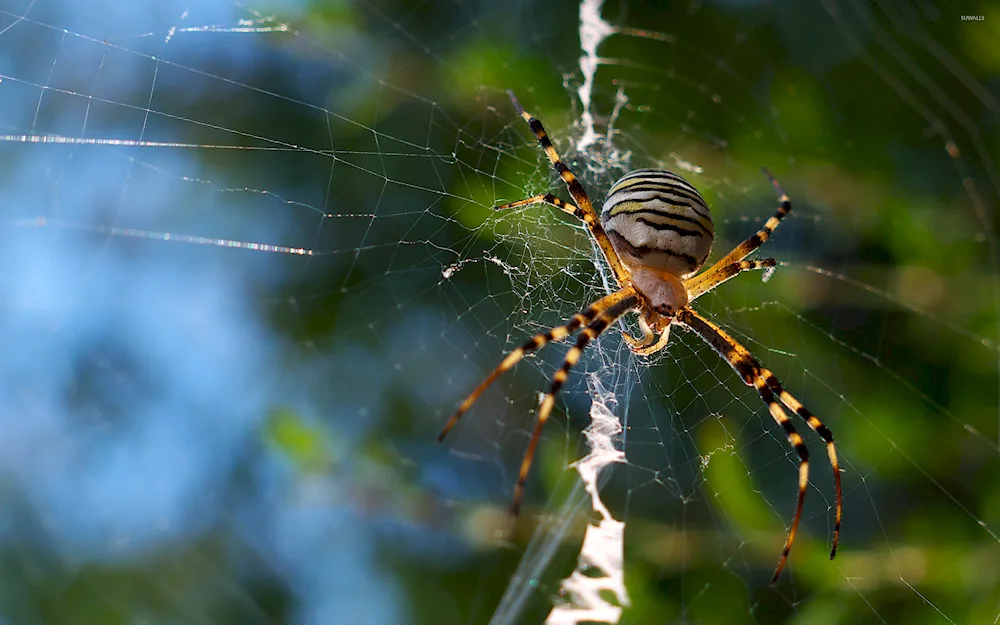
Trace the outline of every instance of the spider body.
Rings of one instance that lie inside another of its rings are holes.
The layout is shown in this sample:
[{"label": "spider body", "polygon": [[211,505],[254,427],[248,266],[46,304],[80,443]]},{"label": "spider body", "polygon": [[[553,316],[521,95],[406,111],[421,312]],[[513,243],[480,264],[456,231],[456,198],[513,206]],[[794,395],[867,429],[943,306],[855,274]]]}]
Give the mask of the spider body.
[{"label": "spider body", "polygon": [[602,211],[600,220],[616,252],[629,269],[644,268],[660,269],[682,278],[692,275],[705,263],[711,249],[715,234],[709,208],[700,193],[682,177],[666,170],[640,169],[628,173],[618,180],[610,189]]},{"label": "spider body", "polygon": [[641,338],[622,334],[634,353],[647,356],[668,347],[671,326],[677,325],[698,335],[724,359],[745,384],[755,389],[799,460],[796,506],[786,541],[772,579],[773,584],[784,567],[797,532],[808,483],[809,453],[785,408],[796,414],[824,440],[833,472],[836,500],[831,559],[836,555],[842,515],[842,491],[839,465],[832,433],[815,415],[783,388],[776,376],[759,362],[746,347],[692,307],[694,300],[745,271],[774,268],[775,259],[745,260],[768,239],[791,209],[791,201],[767,169],[763,170],[780,197],[777,211],[754,233],[709,268],[698,274],[711,250],[715,232],[708,205],[694,186],[677,174],[661,169],[639,169],[626,174],[612,186],[599,215],[581,184],[559,156],[540,121],[524,111],[512,92],[508,93],[517,113],[525,120],[576,203],[571,204],[549,193],[495,207],[499,210],[539,204],[551,205],[584,221],[620,287],[592,304],[564,324],[530,338],[526,343],[510,352],[461,404],[438,435],[439,442],[492,383],[528,354],[580,331],[539,405],[536,420],[514,490],[511,512],[517,515],[530,468],[543,428],[555,405],[555,397],[588,344],[629,311],[637,312]]},{"label": "spider body", "polygon": [[702,195],[684,178],[670,171],[659,169],[640,169],[629,172],[613,184],[609,191],[601,212],[600,223],[607,233],[611,245],[630,274],[632,286],[645,301],[643,320],[656,334],[665,331],[671,317],[688,304],[690,298],[682,279],[696,273],[706,261],[712,247],[715,233],[710,211]]},{"label": "spider body", "polygon": [[642,317],[653,331],[664,329],[676,312],[684,308],[689,303],[689,293],[681,280],[675,275],[667,271],[646,267],[631,268],[632,284],[638,295],[644,299],[646,304]]}]

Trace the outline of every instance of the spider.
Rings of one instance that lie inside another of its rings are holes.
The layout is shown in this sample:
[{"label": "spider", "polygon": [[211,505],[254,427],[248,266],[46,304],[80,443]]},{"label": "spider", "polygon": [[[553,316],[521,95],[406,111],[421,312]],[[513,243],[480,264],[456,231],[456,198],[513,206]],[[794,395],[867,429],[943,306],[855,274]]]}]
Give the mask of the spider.
[{"label": "spider", "polygon": [[552,206],[585,222],[617,281],[619,290],[596,301],[563,325],[536,335],[508,354],[460,405],[437,437],[440,442],[489,385],[528,354],[583,328],[540,402],[534,429],[521,465],[511,508],[512,515],[518,515],[529,470],[544,426],[554,406],[555,397],[588,344],[629,311],[636,311],[642,338],[622,334],[634,353],[648,356],[667,347],[672,324],[694,332],[719,353],[746,384],[755,388],[775,422],[782,428],[799,459],[797,498],[791,526],[771,581],[775,583],[787,561],[800,522],[808,481],[809,452],[782,405],[800,416],[825,442],[834,477],[836,496],[835,521],[830,559],[836,556],[842,516],[842,491],[839,465],[832,432],[798,400],[785,390],[774,374],[763,366],[751,352],[715,323],[692,308],[691,302],[745,271],[775,268],[775,259],[744,260],[768,239],[791,209],[790,199],[766,167],[762,171],[779,195],[778,211],[757,231],[705,271],[697,273],[707,260],[715,235],[709,208],[700,193],[680,175],[662,169],[640,169],[629,172],[611,186],[600,217],[579,181],[557,153],[541,122],[523,109],[512,90],[507,92],[517,114],[525,120],[574,200],[575,206],[549,193],[494,207],[499,210],[542,204]]}]

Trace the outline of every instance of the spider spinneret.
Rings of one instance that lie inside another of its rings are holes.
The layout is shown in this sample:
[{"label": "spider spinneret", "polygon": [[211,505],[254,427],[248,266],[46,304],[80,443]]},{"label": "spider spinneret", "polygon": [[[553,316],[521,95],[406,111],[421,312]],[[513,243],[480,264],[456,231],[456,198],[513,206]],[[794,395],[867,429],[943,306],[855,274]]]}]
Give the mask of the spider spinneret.
[{"label": "spider spinneret", "polygon": [[539,120],[525,111],[511,91],[507,91],[515,110],[527,123],[576,204],[571,204],[549,193],[494,207],[498,210],[541,204],[551,205],[584,221],[618,282],[618,290],[598,300],[560,326],[536,335],[510,353],[465,399],[440,432],[438,440],[442,440],[480,395],[502,374],[530,353],[581,330],[542,398],[531,437],[521,465],[511,508],[512,514],[518,514],[527,477],[544,426],[554,407],[555,397],[588,344],[629,311],[637,312],[642,338],[622,334],[633,352],[645,356],[667,347],[671,325],[677,325],[700,336],[729,364],[745,384],[754,388],[800,460],[795,513],[771,583],[776,582],[787,561],[800,522],[808,481],[809,453],[784,408],[798,415],[825,443],[834,478],[836,500],[830,559],[834,558],[838,546],[842,512],[842,491],[840,470],[832,433],[822,422],[784,388],[773,373],[767,369],[742,344],[690,306],[694,300],[745,271],[774,268],[777,262],[772,258],[746,261],[771,235],[791,209],[791,201],[768,170],[763,171],[779,196],[779,207],[760,229],[706,270],[698,273],[708,258],[715,236],[710,210],[701,194],[683,177],[663,169],[640,169],[629,172],[612,185],[599,216],[585,190],[558,154]]}]

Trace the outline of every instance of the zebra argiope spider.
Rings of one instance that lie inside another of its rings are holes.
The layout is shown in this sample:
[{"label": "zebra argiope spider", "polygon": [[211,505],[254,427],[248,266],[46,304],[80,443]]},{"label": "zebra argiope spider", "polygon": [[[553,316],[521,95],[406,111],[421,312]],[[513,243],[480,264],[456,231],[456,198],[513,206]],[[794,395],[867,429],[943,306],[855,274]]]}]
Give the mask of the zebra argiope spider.
[{"label": "zebra argiope spider", "polygon": [[771,371],[763,367],[750,351],[716,324],[691,308],[691,302],[746,270],[774,268],[775,259],[744,260],[767,240],[791,208],[790,199],[767,169],[762,170],[779,195],[779,209],[756,232],[704,272],[697,274],[707,259],[715,236],[709,208],[699,192],[681,176],[665,170],[643,169],[627,173],[612,186],[599,217],[581,183],[560,158],[539,120],[525,111],[511,91],[507,91],[516,111],[527,123],[575,202],[575,206],[548,193],[495,207],[499,210],[537,204],[551,205],[585,222],[617,280],[619,290],[598,300],[563,325],[537,335],[507,355],[458,407],[437,438],[440,442],[487,387],[529,353],[583,328],[540,403],[533,433],[523,459],[514,492],[512,514],[518,514],[525,484],[542,430],[553,409],[555,397],[588,344],[628,311],[636,311],[643,336],[639,339],[623,334],[635,354],[650,355],[668,346],[670,325],[676,324],[698,335],[719,353],[747,385],[754,387],[799,457],[799,477],[793,521],[771,582],[776,582],[787,561],[800,522],[808,480],[809,452],[781,404],[797,414],[825,441],[834,477],[836,495],[835,520],[830,559],[836,555],[842,515],[842,492],[840,471],[832,433],[823,423],[785,389]]}]

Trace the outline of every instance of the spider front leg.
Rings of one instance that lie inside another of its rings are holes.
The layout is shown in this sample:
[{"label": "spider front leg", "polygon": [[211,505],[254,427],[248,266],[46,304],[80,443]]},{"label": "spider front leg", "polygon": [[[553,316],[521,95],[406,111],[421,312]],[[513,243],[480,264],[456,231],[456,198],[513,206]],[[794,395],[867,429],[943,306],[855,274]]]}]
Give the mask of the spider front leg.
[{"label": "spider front leg", "polygon": [[564,325],[536,335],[529,339],[526,343],[510,352],[492,372],[469,394],[442,429],[437,438],[440,442],[482,394],[501,374],[514,367],[524,356],[537,350],[554,341],[558,341],[568,336],[584,325],[590,323],[609,308],[631,296],[635,291],[626,289],[604,297],[577,314]]},{"label": "spider front leg", "polygon": [[784,405],[797,414],[823,439],[826,445],[829,459],[834,474],[836,502],[835,507],[835,522],[830,556],[831,560],[835,558],[839,542],[842,517],[842,496],[841,473],[832,432],[798,400],[784,389],[774,374],[766,368],[761,367],[759,373],[771,389],[778,394],[779,398]]},{"label": "spider front leg", "polygon": [[638,300],[633,289],[628,287],[618,293],[629,293],[627,297],[609,308],[588,325],[580,334],[575,345],[568,351],[561,366],[554,375],[549,389],[543,397],[538,410],[534,429],[522,462],[510,512],[516,516],[519,512],[526,482],[542,431],[554,407],[555,397],[567,379],[570,370],[578,361],[587,345],[608,328],[623,314],[637,305]]},{"label": "spider front leg", "polygon": [[709,344],[724,358],[747,385],[754,387],[767,406],[772,417],[785,431],[789,443],[800,458],[798,491],[795,512],[786,542],[771,582],[776,582],[786,563],[798,529],[808,483],[808,469],[809,455],[801,436],[797,433],[788,416],[775,399],[775,392],[783,404],[804,419],[809,426],[821,436],[826,444],[834,478],[836,497],[834,533],[830,555],[831,560],[835,557],[839,539],[842,514],[842,488],[840,470],[832,433],[824,424],[783,388],[774,374],[762,366],[749,350],[716,325],[687,306],[678,313],[677,320],[693,331]]}]

